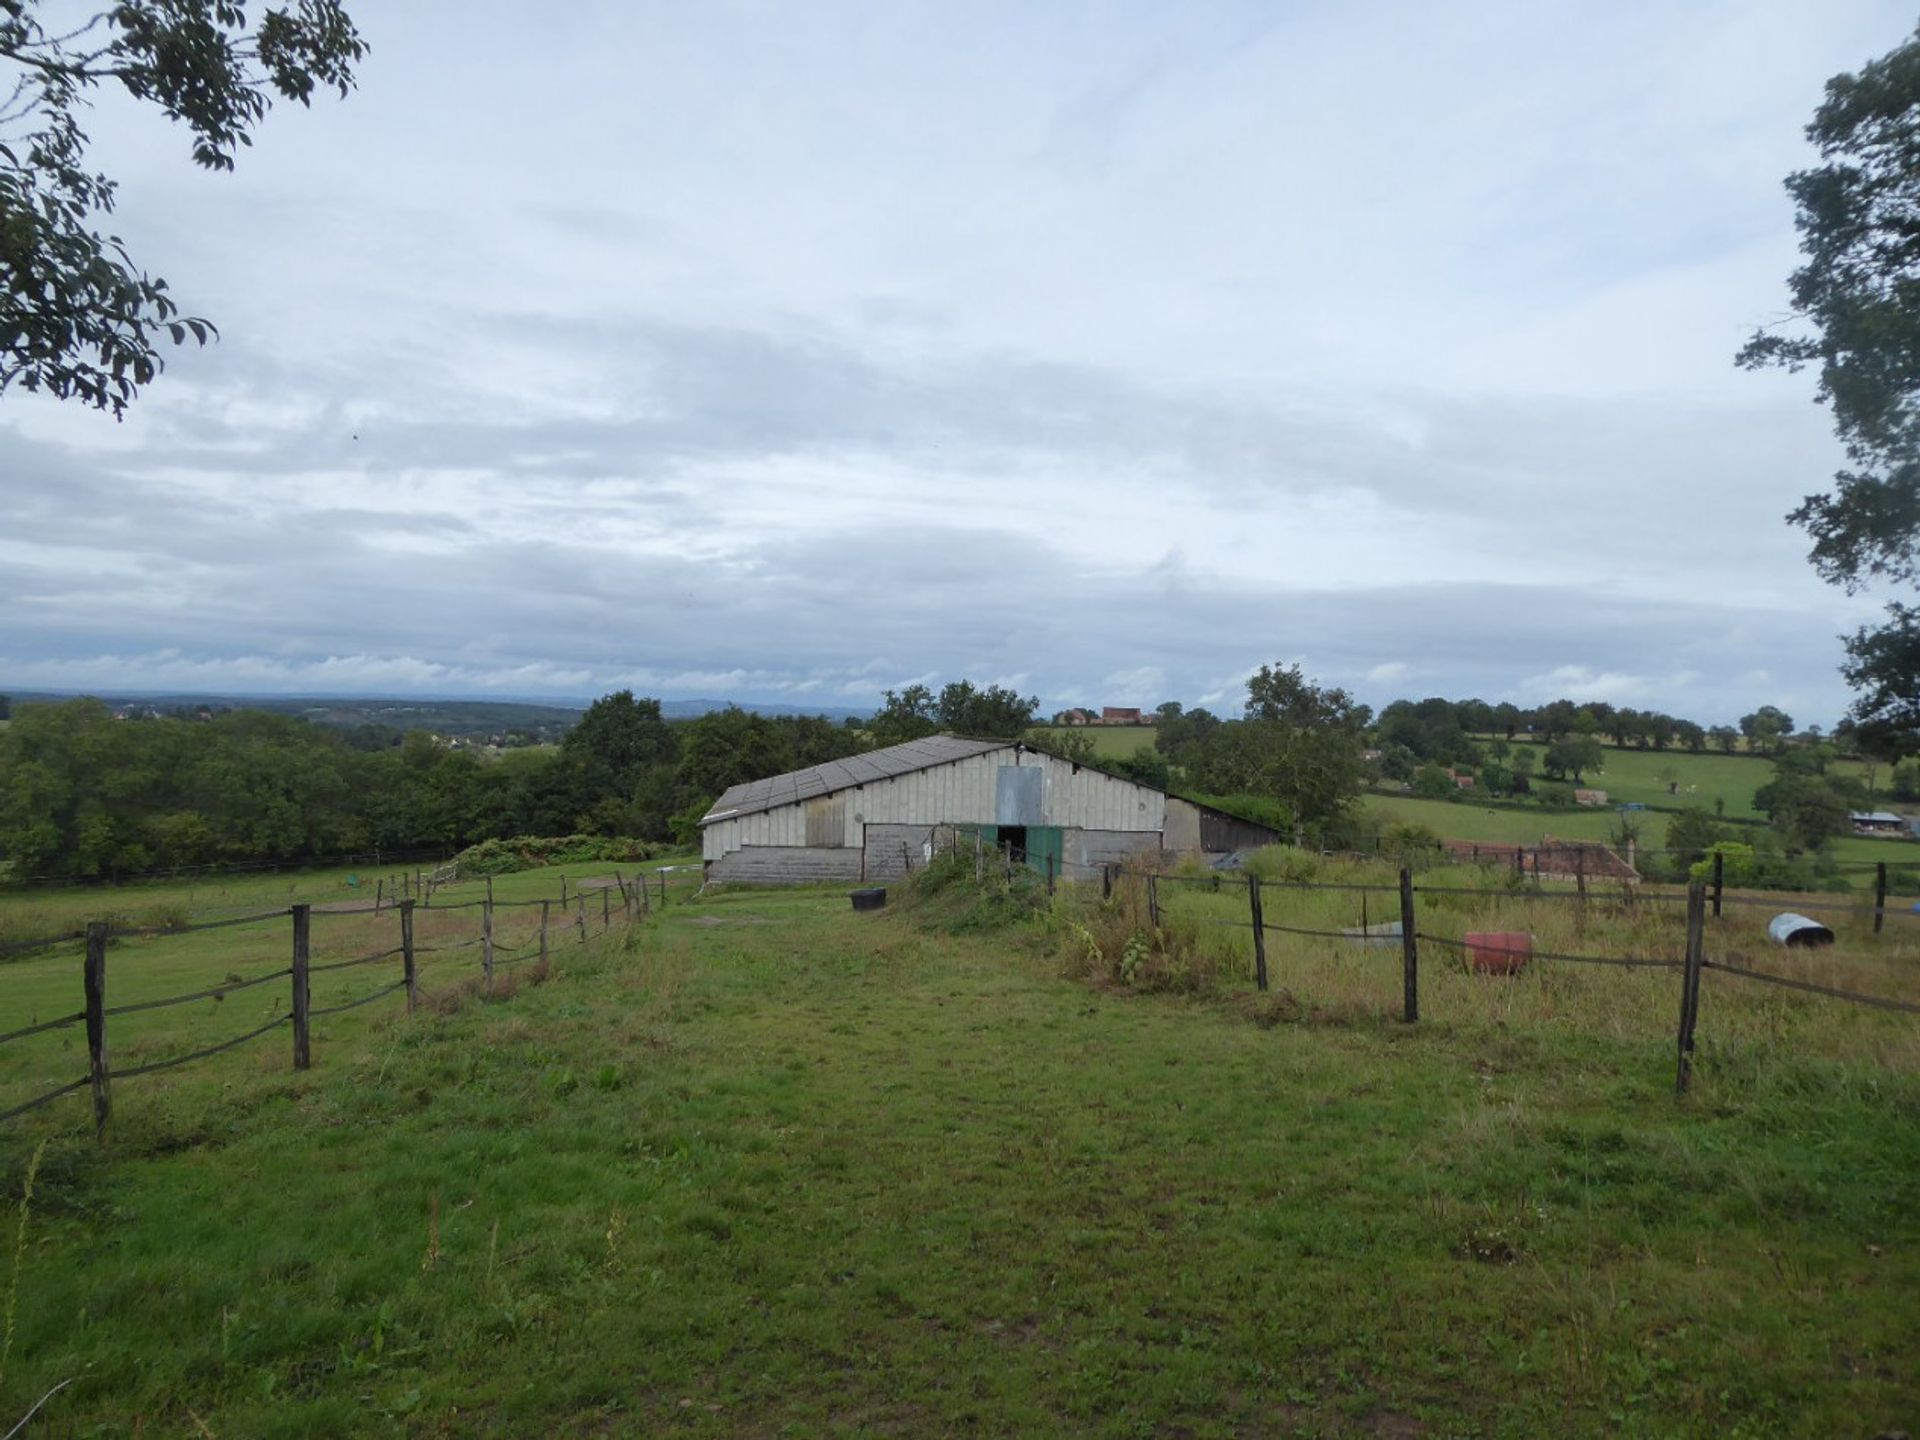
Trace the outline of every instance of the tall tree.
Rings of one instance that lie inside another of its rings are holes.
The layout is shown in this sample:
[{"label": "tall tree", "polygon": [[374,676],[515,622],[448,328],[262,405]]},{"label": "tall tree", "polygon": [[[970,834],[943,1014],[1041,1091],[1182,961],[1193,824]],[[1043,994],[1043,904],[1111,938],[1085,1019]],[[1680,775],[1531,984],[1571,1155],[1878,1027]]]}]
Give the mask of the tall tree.
[{"label": "tall tree", "polygon": [[[1814,539],[1810,557],[1822,577],[1852,592],[1877,579],[1909,591],[1920,579],[1920,30],[1904,44],[1853,74],[1834,76],[1807,132],[1824,163],[1788,176],[1805,263],[1788,280],[1797,333],[1757,333],[1737,357],[1747,368],[1819,366],[1818,400],[1829,407],[1849,462],[1828,492],[1809,495],[1788,518]],[[1846,678],[1859,693],[1853,712],[1865,744],[1887,755],[1920,741],[1920,608],[1895,598],[1883,627],[1859,629],[1847,642]]]},{"label": "tall tree", "polygon": [[636,699],[631,690],[625,689],[604,696],[592,703],[563,741],[563,751],[604,765],[613,784],[629,794],[643,771],[672,757],[675,737],[664,719],[659,699]]},{"label": "tall tree", "polygon": [[207,169],[228,171],[277,96],[307,105],[318,88],[347,94],[365,47],[339,0],[294,0],[284,9],[267,9],[251,27],[238,0],[121,0],[79,24],[71,10],[41,19],[56,7],[44,0],[0,0],[0,395],[14,383],[120,414],[162,367],[160,342],[206,341],[215,331],[208,322],[181,314],[164,281],[140,271],[120,240],[95,228],[114,206],[115,182],[88,169],[88,137],[78,122],[89,91],[110,83],[190,129],[194,161]]}]

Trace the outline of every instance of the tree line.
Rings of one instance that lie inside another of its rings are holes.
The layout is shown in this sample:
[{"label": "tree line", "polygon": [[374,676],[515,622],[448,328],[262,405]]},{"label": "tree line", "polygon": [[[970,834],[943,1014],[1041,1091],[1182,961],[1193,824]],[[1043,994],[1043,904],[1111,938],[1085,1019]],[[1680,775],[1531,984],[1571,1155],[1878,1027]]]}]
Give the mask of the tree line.
[{"label": "tree line", "polygon": [[[1479,794],[1571,802],[1571,786],[1602,764],[1601,741],[1698,750],[1716,732],[1653,713],[1560,701],[1531,710],[1473,700],[1396,701],[1376,715],[1344,690],[1312,683],[1297,665],[1269,665],[1252,675],[1237,715],[1167,704],[1157,709],[1153,744],[1126,758],[1097,760],[1085,731],[1035,729],[1037,700],[996,684],[906,685],[865,720],[761,715],[735,706],[682,722],[664,719],[659,702],[622,690],[595,701],[559,744],[483,752],[422,731],[363,724],[342,728],[259,709],[118,717],[98,700],[16,704],[0,737],[0,855],[17,878],[93,879],[220,864],[301,861],[371,851],[455,850],[493,838],[582,834],[695,843],[699,819],[729,786],[941,732],[1024,740],[1036,747],[1335,845],[1356,843],[1367,828],[1359,803],[1367,785],[1399,780],[1417,793],[1451,797],[1467,775]],[[1834,769],[1840,746],[1795,734],[1790,716],[1764,706],[1741,720],[1738,742],[1773,758],[1777,773],[1755,796],[1790,845],[1803,849],[1845,829],[1847,811],[1870,798],[1857,780]],[[1920,799],[1920,766],[1911,761],[1892,770],[1896,797],[1904,786]]]}]

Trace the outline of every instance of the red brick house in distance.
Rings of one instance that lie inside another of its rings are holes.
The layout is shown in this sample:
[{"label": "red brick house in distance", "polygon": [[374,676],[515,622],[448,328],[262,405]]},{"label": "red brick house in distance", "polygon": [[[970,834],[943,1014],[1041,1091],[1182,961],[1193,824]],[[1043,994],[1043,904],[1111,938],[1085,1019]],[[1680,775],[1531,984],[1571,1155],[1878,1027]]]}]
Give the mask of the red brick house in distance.
[{"label": "red brick house in distance", "polygon": [[1103,707],[1099,723],[1105,725],[1137,726],[1150,723],[1138,707],[1119,707],[1107,706]]}]

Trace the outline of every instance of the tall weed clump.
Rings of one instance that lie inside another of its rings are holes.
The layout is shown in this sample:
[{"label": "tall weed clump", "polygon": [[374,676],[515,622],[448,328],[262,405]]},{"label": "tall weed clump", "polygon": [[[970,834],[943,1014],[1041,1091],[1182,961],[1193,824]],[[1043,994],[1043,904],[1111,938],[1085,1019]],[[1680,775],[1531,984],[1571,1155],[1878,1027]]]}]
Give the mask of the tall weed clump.
[{"label": "tall weed clump", "polygon": [[1059,944],[1063,973],[1070,978],[1109,984],[1143,992],[1208,993],[1216,989],[1230,960],[1223,947],[1205,942],[1199,917],[1171,912],[1163,905],[1156,924],[1148,900],[1144,874],[1123,868],[1110,896],[1076,915],[1062,917],[1059,927]]},{"label": "tall weed clump", "polygon": [[911,873],[905,883],[905,904],[921,923],[955,934],[988,932],[1032,923],[1048,915],[1051,905],[1044,879],[1025,865],[1013,865],[1010,875],[999,854],[991,853],[979,858],[971,851],[956,847],[939,853],[922,868]]}]

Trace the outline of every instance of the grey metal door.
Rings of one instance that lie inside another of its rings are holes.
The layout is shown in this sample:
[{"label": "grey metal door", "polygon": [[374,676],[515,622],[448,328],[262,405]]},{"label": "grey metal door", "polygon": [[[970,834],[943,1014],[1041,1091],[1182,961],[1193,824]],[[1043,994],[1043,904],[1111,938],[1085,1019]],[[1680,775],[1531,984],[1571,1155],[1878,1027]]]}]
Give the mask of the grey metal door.
[{"label": "grey metal door", "polygon": [[1038,768],[1024,768],[1016,766],[1001,766],[997,773],[996,796],[996,824],[1003,826],[1029,826],[1043,823],[1043,790],[1044,772]]}]

